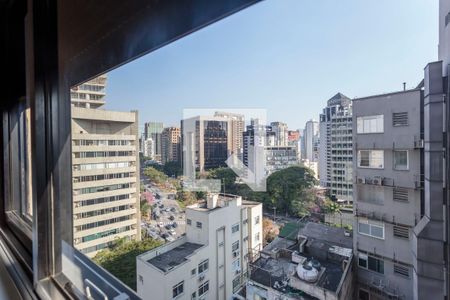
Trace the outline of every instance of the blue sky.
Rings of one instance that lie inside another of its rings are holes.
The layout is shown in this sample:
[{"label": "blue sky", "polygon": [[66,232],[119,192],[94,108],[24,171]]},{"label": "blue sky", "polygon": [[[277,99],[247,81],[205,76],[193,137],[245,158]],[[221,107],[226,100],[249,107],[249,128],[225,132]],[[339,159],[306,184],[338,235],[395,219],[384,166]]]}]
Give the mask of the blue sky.
[{"label": "blue sky", "polygon": [[425,0],[266,0],[108,73],[107,109],[126,111],[139,109],[140,124],[149,121],[161,121],[169,125],[178,125],[185,108],[252,108],[267,109],[268,121],[285,121],[291,129],[303,128],[306,121],[312,118],[317,119],[327,100],[339,91],[351,98],[400,90],[404,81],[409,88],[417,86],[423,76],[423,69],[428,62],[437,60],[438,28],[438,1]]}]

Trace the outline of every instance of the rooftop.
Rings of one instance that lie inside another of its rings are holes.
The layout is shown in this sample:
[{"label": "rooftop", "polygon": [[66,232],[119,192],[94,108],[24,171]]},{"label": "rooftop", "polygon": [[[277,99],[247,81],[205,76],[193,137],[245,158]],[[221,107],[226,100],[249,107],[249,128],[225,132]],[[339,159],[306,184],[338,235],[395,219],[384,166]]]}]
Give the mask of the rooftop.
[{"label": "rooftop", "polygon": [[[317,223],[309,222],[305,224],[292,223],[285,226],[284,237],[279,236],[262,250],[261,255],[250,267],[250,279],[259,284],[276,289],[276,285],[285,282],[285,286],[280,289],[284,294],[289,294],[292,298],[307,299],[316,299],[322,295],[324,290],[334,293],[339,293],[341,282],[347,278],[347,271],[351,267],[352,251],[352,238],[344,236],[344,229],[329,226]],[[297,266],[312,261],[320,262],[319,274],[316,282],[308,282],[300,278],[297,273]]]},{"label": "rooftop", "polygon": [[328,226],[320,223],[308,222],[304,227],[299,230],[299,235],[307,236],[310,241],[312,239],[324,241],[328,244],[334,245],[347,248],[353,248],[353,240],[351,236],[345,236],[345,229],[336,227]]},{"label": "rooftop", "polygon": [[187,242],[182,244],[175,248],[146,261],[163,271],[166,272],[183,263],[187,261],[187,257],[194,253],[199,248],[203,247],[203,245],[194,243]]}]

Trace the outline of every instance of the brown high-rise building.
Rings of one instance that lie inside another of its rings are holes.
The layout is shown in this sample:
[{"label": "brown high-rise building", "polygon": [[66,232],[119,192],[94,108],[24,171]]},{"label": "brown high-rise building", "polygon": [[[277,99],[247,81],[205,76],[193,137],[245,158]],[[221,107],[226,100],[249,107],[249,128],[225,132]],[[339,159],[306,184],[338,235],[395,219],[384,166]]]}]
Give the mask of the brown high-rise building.
[{"label": "brown high-rise building", "polygon": [[180,152],[181,132],[180,128],[176,127],[169,127],[164,129],[161,136],[162,156],[162,163],[166,164],[165,163],[173,161],[180,161]]}]

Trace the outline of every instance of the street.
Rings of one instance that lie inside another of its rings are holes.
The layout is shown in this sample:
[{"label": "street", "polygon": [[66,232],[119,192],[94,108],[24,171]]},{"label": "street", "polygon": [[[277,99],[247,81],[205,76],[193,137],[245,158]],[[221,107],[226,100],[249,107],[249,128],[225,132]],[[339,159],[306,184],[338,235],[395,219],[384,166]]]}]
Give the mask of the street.
[{"label": "street", "polygon": [[147,234],[151,237],[155,239],[167,241],[172,241],[178,238],[185,233],[185,213],[180,208],[177,201],[175,199],[175,194],[170,192],[164,191],[152,183],[145,175],[141,174],[141,184],[143,184],[145,192],[151,192],[155,199],[150,203],[152,207],[150,220],[142,219],[141,222],[141,227],[147,230]]}]

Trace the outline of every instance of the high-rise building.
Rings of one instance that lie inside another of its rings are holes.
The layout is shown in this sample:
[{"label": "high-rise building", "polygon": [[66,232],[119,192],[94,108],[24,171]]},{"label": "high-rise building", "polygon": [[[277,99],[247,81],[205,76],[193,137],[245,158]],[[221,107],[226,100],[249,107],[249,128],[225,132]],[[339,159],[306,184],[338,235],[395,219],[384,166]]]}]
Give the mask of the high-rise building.
[{"label": "high-rise building", "polygon": [[367,299],[374,297],[414,299],[444,299],[448,298],[449,284],[448,276],[449,264],[449,192],[448,183],[450,168],[450,160],[445,159],[450,148],[449,123],[450,108],[448,101],[450,95],[449,87],[450,31],[449,21],[450,3],[445,0],[441,0],[439,15],[439,61],[430,63],[425,67],[424,80],[416,89],[364,98],[355,100],[353,106],[354,175],[356,182],[354,189],[355,212],[356,216],[355,229],[354,249],[358,257],[358,299]]},{"label": "high-rise building", "polygon": [[176,127],[168,127],[163,130],[161,137],[162,151],[161,156],[163,164],[173,161],[180,161],[180,152],[181,132],[180,128]]},{"label": "high-rise building", "polygon": [[313,162],[317,162],[319,154],[318,155],[319,137],[319,123],[314,120],[310,120],[305,124],[305,128],[303,132],[304,153],[302,153],[302,159],[306,159]]},{"label": "high-rise building", "polygon": [[119,112],[100,109],[105,102],[105,94],[106,76],[101,76],[71,89],[72,101],[72,150],[73,204],[74,246],[82,252],[91,257],[101,250],[111,245],[116,238],[123,237],[130,239],[140,239],[139,181],[138,132],[138,112]]},{"label": "high-rise building", "polygon": [[275,134],[275,146],[288,146],[288,127],[286,123],[280,122],[271,122],[270,126],[272,127],[272,132],[276,133]]},{"label": "high-rise building", "polygon": [[353,182],[352,173],[352,100],[340,93],[338,93],[327,101],[327,105],[320,116],[319,135],[320,135],[319,158],[319,163],[320,183],[322,187],[326,187],[330,195],[339,201],[352,202],[352,180]]},{"label": "high-rise building", "polygon": [[231,123],[231,133],[230,131],[231,137],[231,154],[236,154],[240,158],[242,157],[243,149],[243,136],[242,134],[244,130],[245,126],[245,119],[244,115],[240,114],[225,112],[215,112],[215,116],[224,118],[228,119]]},{"label": "high-rise building", "polygon": [[233,298],[233,294],[237,293],[246,282],[248,264],[254,260],[261,249],[263,242],[262,207],[261,203],[242,200],[240,196],[224,194],[213,194],[208,196],[206,202],[186,207],[186,235],[175,241],[154,249],[137,257],[137,293],[143,300],[152,299],[168,300],[173,299],[187,300],[196,299],[213,299],[224,300]]},{"label": "high-rise building", "polygon": [[201,172],[211,168],[225,167],[227,158],[229,157],[231,150],[231,122],[226,118],[210,116],[199,116],[182,120],[181,124],[183,155],[183,161],[186,161],[191,158],[194,160],[195,168]]},{"label": "high-rise building", "polygon": [[150,137],[153,141],[153,149],[152,151],[154,154],[152,159],[158,162],[161,162],[162,158],[162,132],[164,128],[164,126],[162,122],[147,122],[144,126],[144,133],[145,139],[150,139]]},{"label": "high-rise building", "polygon": [[254,160],[254,157],[249,157],[251,148],[257,146],[264,147],[275,146],[276,134],[272,131],[272,127],[261,124],[258,119],[252,119],[251,124],[246,127],[246,131],[243,134],[243,164],[248,167],[253,164],[249,161]]},{"label": "high-rise building", "polygon": [[149,138],[143,141],[143,156],[146,157],[147,157],[153,160],[155,155],[154,150],[155,149],[153,139],[151,138]]},{"label": "high-rise building", "polygon": [[414,231],[421,218],[421,195],[423,191],[422,166],[423,149],[421,143],[423,136],[423,125],[421,121],[422,101],[422,93],[421,88],[399,92],[379,95],[353,100],[353,113],[354,171],[355,179],[354,198],[355,226],[354,245],[358,263],[358,278],[360,299],[372,293],[373,287],[380,287],[385,296],[391,295],[403,299],[412,299],[414,288],[413,270],[416,261],[411,250]]}]

